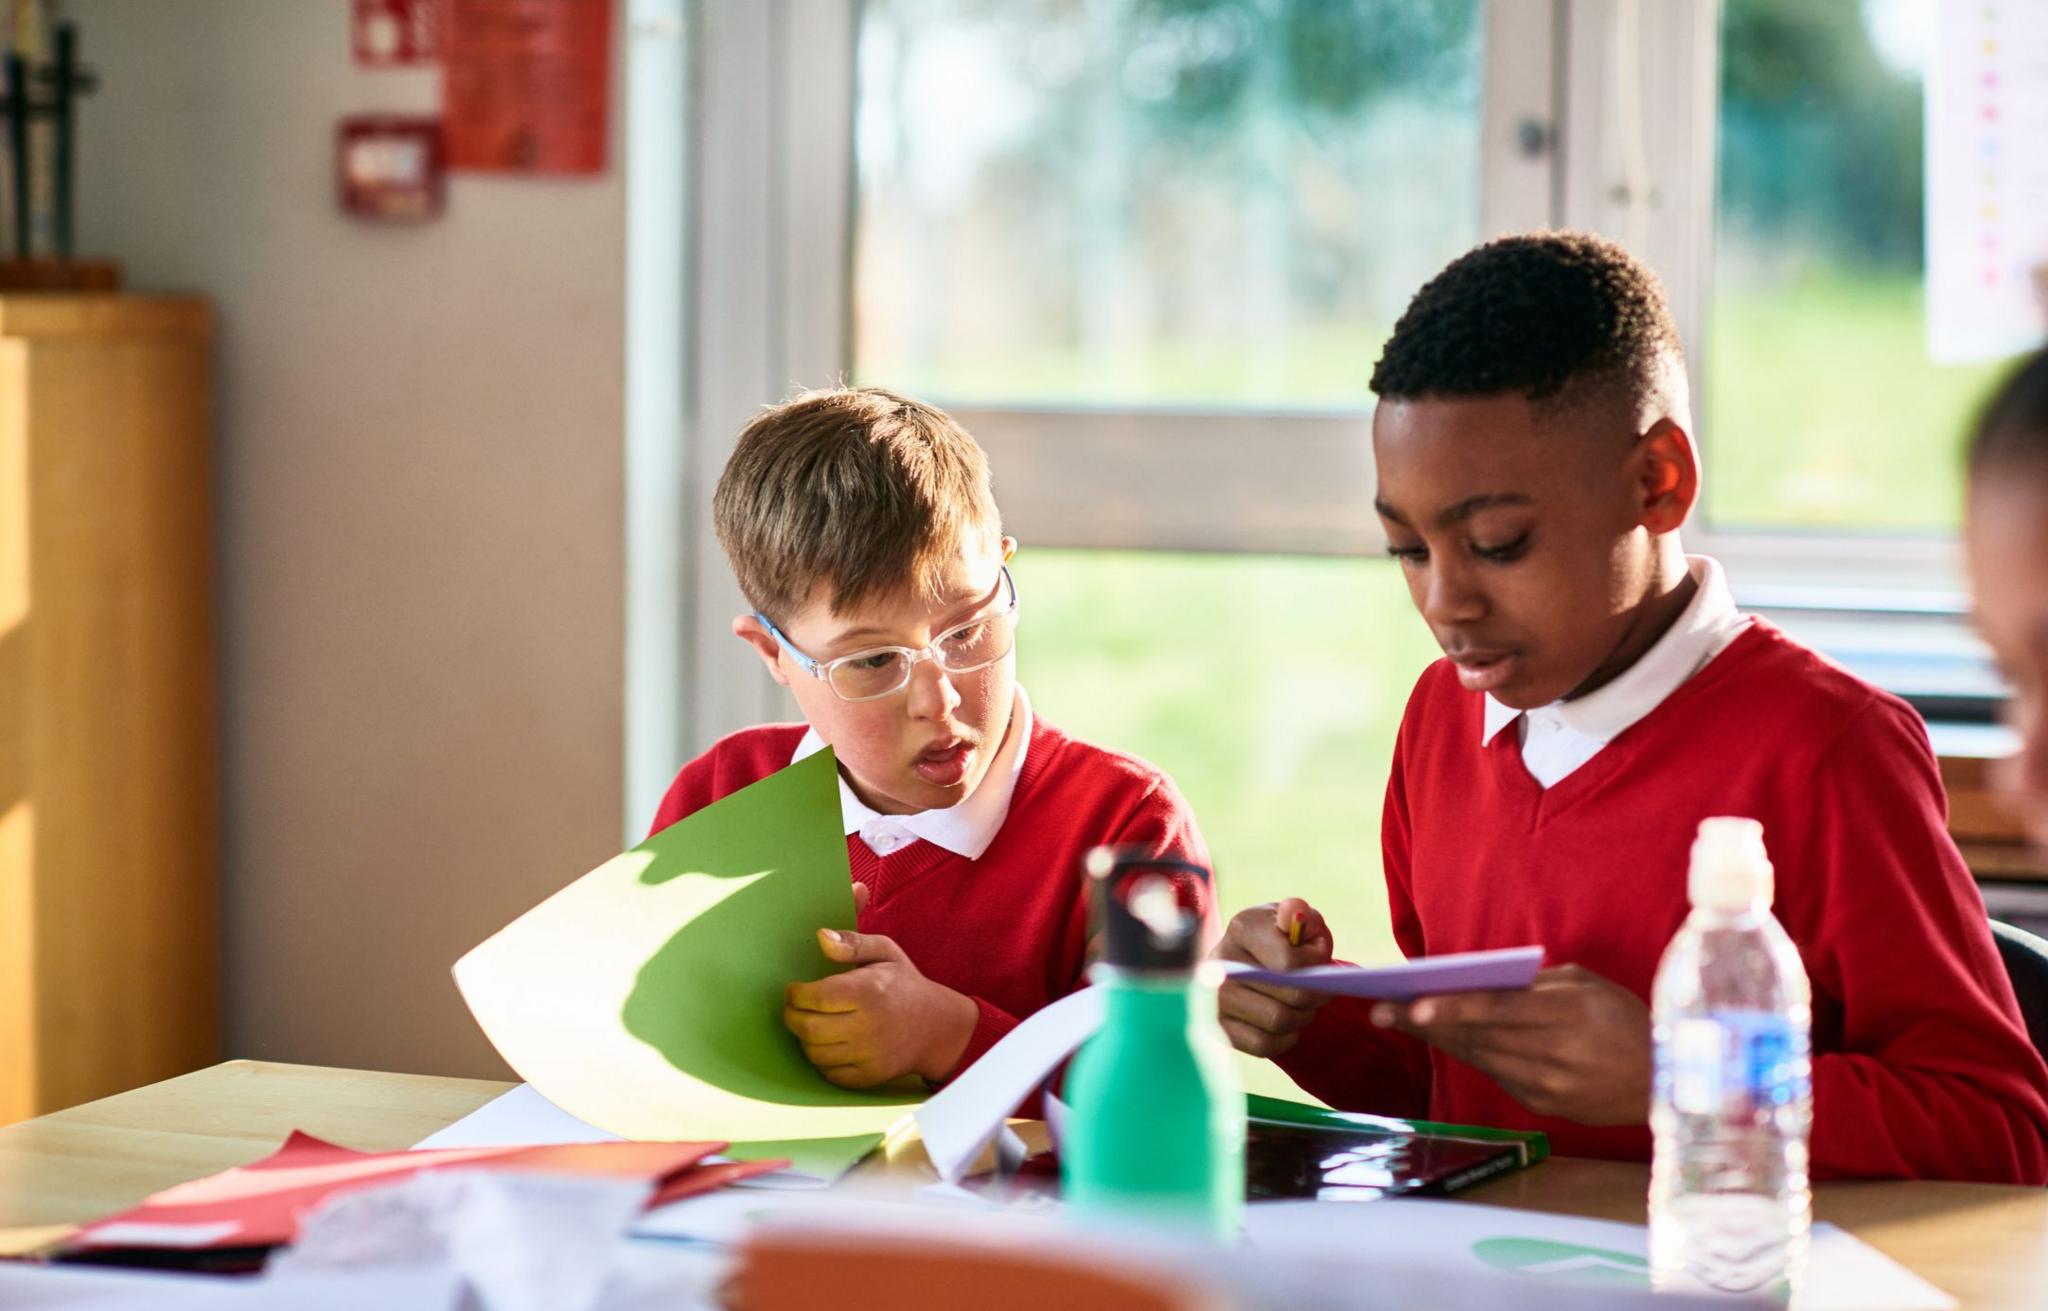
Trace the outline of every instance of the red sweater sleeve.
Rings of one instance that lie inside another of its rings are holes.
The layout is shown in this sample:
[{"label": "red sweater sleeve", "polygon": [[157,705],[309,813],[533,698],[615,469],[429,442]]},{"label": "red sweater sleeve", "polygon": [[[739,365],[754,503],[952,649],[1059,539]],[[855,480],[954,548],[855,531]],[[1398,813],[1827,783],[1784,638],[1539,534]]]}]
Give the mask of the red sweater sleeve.
[{"label": "red sweater sleeve", "polygon": [[[1292,1048],[1275,1060],[1301,1088],[1338,1109],[1426,1119],[1430,1103],[1430,1066],[1427,1046],[1410,1036],[1374,1027],[1369,1020],[1371,1001],[1338,997],[1326,1004]],[[1401,739],[1397,741],[1383,809],[1381,837],[1384,870],[1395,940],[1407,957],[1421,956],[1427,951],[1410,892],[1411,833]],[[1409,731],[1405,719],[1400,738],[1406,740]]]},{"label": "red sweater sleeve", "polygon": [[801,724],[773,724],[739,730],[723,738],[681,768],[659,804],[648,834],[653,835],[717,801],[774,773],[791,763],[791,756],[806,728]]},{"label": "red sweater sleeve", "polygon": [[[1115,826],[1098,841],[1159,857],[1190,861],[1208,867],[1208,855],[1191,809],[1163,773],[1143,792]],[[983,997],[969,994],[979,1010],[976,1026],[953,1072],[954,1076],[969,1067],[1022,1021]],[[1213,895],[1202,895],[1206,937],[1214,938],[1217,921]],[[1085,891],[1075,900],[1072,915],[1085,932],[1088,910]],[[1072,980],[1068,991],[1077,990],[1086,984],[1085,974]],[[1094,959],[1092,945],[1087,958]]]},{"label": "red sweater sleeve", "polygon": [[1978,892],[1947,832],[1945,798],[1923,726],[1903,703],[1880,697],[1852,721],[1813,776],[1805,833],[1786,836],[1804,879],[1780,882],[1779,911],[1802,948],[1816,997],[1814,1083],[1812,1166],[1817,1177],[1878,1176],[1955,1179],[2040,1185],[2048,1181],[2048,1072],[2025,1031]]}]

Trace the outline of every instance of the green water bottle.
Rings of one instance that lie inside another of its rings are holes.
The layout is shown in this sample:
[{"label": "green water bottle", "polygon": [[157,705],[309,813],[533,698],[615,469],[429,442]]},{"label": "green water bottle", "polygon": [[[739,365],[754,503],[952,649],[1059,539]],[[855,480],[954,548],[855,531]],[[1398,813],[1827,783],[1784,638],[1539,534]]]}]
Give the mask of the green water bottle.
[{"label": "green water bottle", "polygon": [[1202,966],[1202,915],[1185,894],[1190,885],[1208,890],[1210,871],[1196,864],[1097,848],[1084,861],[1103,955],[1091,978],[1107,994],[1105,1023],[1076,1054],[1066,1082],[1068,1114],[1061,1148],[1063,1191],[1072,1213],[1083,1223],[1134,1224],[1231,1242],[1240,1232],[1245,1194],[1245,1102],[1229,1045],[1218,1020],[1217,977]]}]

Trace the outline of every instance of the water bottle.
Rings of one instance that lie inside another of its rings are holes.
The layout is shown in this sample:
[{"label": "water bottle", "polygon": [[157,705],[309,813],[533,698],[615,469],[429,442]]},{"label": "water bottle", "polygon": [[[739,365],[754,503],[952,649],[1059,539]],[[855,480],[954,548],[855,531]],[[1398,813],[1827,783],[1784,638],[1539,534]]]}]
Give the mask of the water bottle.
[{"label": "water bottle", "polygon": [[1128,855],[1098,847],[1085,858],[1103,956],[1090,976],[1105,993],[1106,1019],[1072,1061],[1066,1084],[1068,1111],[1061,1151],[1063,1192],[1072,1214],[1082,1224],[1138,1225],[1227,1242],[1239,1237],[1245,1195],[1245,1101],[1227,1038],[1218,1019],[1217,976],[1202,966],[1202,914],[1182,895],[1188,883],[1206,888],[1210,873],[1200,865]]},{"label": "water bottle", "polygon": [[1654,1138],[1649,1214],[1652,1275],[1659,1289],[1756,1293],[1784,1302],[1796,1297],[1803,1279],[1810,1224],[1808,1140],[1811,1116],[1810,985],[1795,946],[1770,911],[1774,880],[1760,824],[1750,819],[1712,818],[1702,821],[1692,850],[1689,878],[1690,915],[1661,958],[1651,994],[1655,1072],[1651,1122]]}]

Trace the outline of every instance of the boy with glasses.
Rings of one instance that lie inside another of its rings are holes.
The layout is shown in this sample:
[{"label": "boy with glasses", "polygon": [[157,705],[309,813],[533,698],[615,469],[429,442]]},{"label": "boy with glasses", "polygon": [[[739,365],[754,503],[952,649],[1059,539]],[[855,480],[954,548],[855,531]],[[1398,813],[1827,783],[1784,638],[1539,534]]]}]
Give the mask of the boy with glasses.
[{"label": "boy with glasses", "polygon": [[1206,864],[1193,816],[1167,776],[1143,762],[1072,739],[1034,715],[1013,668],[1019,597],[1007,566],[1017,544],[1003,534],[983,452],[947,414],[912,400],[873,388],[815,391],[765,411],[746,427],[714,493],[714,525],[751,609],[732,626],[796,700],[808,724],[759,726],[730,735],[681,770],[654,818],[657,831],[829,744],[835,750],[860,932],[818,934],[824,958],[855,969],[789,985],[783,1019],[825,1078],[844,1087],[867,1087],[915,1074],[937,1083],[955,1076],[1030,1013],[1081,985],[1087,961],[1088,917],[1080,871],[1083,853],[1101,842]]}]

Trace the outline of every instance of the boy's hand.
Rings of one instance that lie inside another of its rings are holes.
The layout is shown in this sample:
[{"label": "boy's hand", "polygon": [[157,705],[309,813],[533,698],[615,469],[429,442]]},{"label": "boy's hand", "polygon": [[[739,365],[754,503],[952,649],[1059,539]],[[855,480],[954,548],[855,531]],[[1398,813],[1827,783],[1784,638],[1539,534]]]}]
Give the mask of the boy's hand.
[{"label": "boy's hand", "polygon": [[[1245,909],[1232,918],[1213,954],[1216,959],[1245,962],[1269,969],[1292,969],[1329,963],[1334,939],[1321,915],[1298,897]],[[1257,1056],[1274,1057],[1292,1048],[1329,996],[1273,984],[1254,984],[1229,981],[1220,990],[1220,1013],[1223,1029],[1238,1050]]]},{"label": "boy's hand", "polygon": [[934,1082],[950,1077],[977,1025],[980,1010],[970,997],[925,978],[890,937],[822,929],[817,936],[826,958],[858,968],[811,982],[792,983],[786,988],[783,1022],[802,1044],[805,1055],[830,1083],[849,1088],[868,1088],[914,1073]]},{"label": "boy's hand", "polygon": [[1372,1023],[1412,1034],[1490,1076],[1530,1111],[1590,1125],[1638,1125],[1647,1122],[1651,1096],[1651,1027],[1648,1007],[1634,993],[1578,966],[1540,970],[1531,989],[1443,995],[1405,1004],[1381,1002],[1372,1009]]}]

